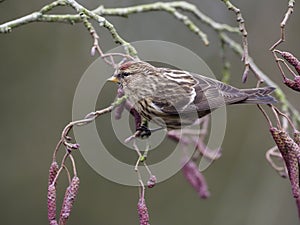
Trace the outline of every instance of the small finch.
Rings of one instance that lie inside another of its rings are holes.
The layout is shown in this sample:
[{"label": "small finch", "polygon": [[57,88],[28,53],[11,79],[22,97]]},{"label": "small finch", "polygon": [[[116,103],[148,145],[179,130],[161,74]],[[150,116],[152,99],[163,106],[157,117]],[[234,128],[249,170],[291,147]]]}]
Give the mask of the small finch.
[{"label": "small finch", "polygon": [[277,102],[273,97],[269,95],[276,88],[270,87],[248,89],[239,89],[213,79],[193,73],[181,70],[177,70],[165,68],[157,68],[146,62],[140,61],[129,61],[120,65],[116,70],[114,74],[109,80],[120,84],[129,100],[133,104],[135,109],[148,121],[153,120],[156,124],[169,129],[178,129],[184,126],[190,125],[194,123],[196,119],[204,116],[208,114],[212,111],[225,105],[249,103],[252,104],[269,104]]}]

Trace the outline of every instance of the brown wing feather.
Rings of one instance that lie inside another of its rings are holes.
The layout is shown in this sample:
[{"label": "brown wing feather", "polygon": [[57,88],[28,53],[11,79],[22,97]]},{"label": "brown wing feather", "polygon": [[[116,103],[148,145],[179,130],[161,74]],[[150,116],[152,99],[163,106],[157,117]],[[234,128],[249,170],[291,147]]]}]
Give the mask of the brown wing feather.
[{"label": "brown wing feather", "polygon": [[[200,113],[207,114],[208,112],[228,104],[232,104],[244,101],[249,97],[248,93],[244,91],[210,78],[193,73],[183,71],[160,68],[163,73],[166,77],[168,85],[165,90],[158,91],[157,95],[151,99],[152,103],[163,112],[171,114],[186,113],[198,111]],[[193,97],[192,93],[197,93]]]},{"label": "brown wing feather", "polygon": [[[246,99],[248,95],[236,88],[213,79],[196,74],[183,71],[161,68],[162,73],[166,76],[168,85],[165,90],[158,90],[158,94],[152,98],[152,103],[166,113],[172,114],[207,111],[207,113],[226,104],[232,104]],[[191,94],[195,92],[195,95]]]},{"label": "brown wing feather", "polygon": [[195,87],[196,92],[197,94],[193,103],[200,110],[216,109],[227,104],[231,104],[242,101],[247,99],[248,95],[236,88],[213,79],[198,75],[199,74],[193,74],[194,78],[199,82]]}]

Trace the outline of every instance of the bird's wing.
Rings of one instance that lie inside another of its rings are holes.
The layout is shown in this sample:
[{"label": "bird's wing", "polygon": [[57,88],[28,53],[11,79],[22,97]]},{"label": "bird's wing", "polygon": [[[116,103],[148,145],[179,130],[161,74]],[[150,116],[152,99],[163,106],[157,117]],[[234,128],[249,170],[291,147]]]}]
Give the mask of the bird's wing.
[{"label": "bird's wing", "polygon": [[245,100],[248,96],[247,94],[232,86],[213,79],[196,74],[192,74],[194,78],[198,81],[198,84],[194,87],[197,94],[192,104],[193,104],[200,110],[216,109],[227,104],[231,104],[239,102]]},{"label": "bird's wing", "polygon": [[165,113],[176,114],[179,112],[184,111],[188,107],[189,107],[194,100],[197,94],[194,87],[198,82],[198,81],[194,79],[192,75],[183,71],[177,70],[173,70],[164,68],[160,68],[160,72],[163,76],[160,80],[159,88],[157,88],[155,94],[151,96],[152,106],[157,109]]},{"label": "bird's wing", "polygon": [[226,104],[230,104],[245,100],[248,96],[243,92],[236,88],[213,79],[196,74],[178,70],[173,70],[163,68],[165,69],[161,69],[166,79],[167,84],[162,89],[157,91],[158,94],[151,99],[153,107],[161,110],[162,112],[172,114],[195,112],[196,111],[198,112],[216,109]]}]

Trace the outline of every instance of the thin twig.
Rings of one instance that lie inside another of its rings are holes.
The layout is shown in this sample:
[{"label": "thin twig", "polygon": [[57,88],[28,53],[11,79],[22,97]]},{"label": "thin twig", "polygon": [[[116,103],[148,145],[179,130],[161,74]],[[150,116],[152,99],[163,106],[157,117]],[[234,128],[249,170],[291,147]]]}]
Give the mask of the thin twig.
[{"label": "thin twig", "polygon": [[173,14],[173,10],[169,11],[167,10],[171,8],[178,9],[192,13],[195,17],[205,24],[217,31],[225,31],[233,33],[239,33],[239,29],[235,27],[232,27],[227,24],[222,24],[215,21],[206,15],[197,8],[196,5],[183,1],[176,1],[172,2],[159,2],[148,4],[139,5],[127,7],[117,8],[106,8],[102,5],[93,11],[99,15],[106,16],[121,16],[126,17],[132,14],[148,12],[155,11],[165,11]]},{"label": "thin twig", "polygon": [[261,112],[262,112],[268,123],[270,128],[273,126],[271,121],[268,115],[264,109],[263,109],[261,105],[257,104],[257,106]]},{"label": "thin twig", "polygon": [[272,51],[280,44],[285,41],[285,28],[286,24],[290,17],[293,12],[295,3],[295,0],[289,0],[288,4],[288,8],[282,21],[280,24],[280,38],[275,44],[274,43],[270,49],[270,51]]},{"label": "thin twig", "polygon": [[[281,109],[285,112],[286,112],[290,111],[296,121],[300,123],[300,115],[297,109],[287,100],[285,95],[281,88],[273,81],[256,65],[251,57],[249,57],[249,64],[250,68],[254,73],[259,75],[259,76],[266,84],[275,88],[276,88],[275,93],[278,99],[282,105]],[[237,54],[241,56],[243,56],[243,50],[240,44],[239,44],[232,39],[226,34],[224,32],[220,32],[222,33],[219,33],[221,39]]]},{"label": "thin twig", "polygon": [[58,178],[61,172],[64,168],[65,166],[65,162],[68,157],[70,154],[69,152],[66,152],[64,155],[62,160],[61,163],[60,167],[56,174],[55,178],[53,179],[52,184],[56,184]]},{"label": "thin twig", "polygon": [[[228,0],[222,0],[225,4],[229,10],[233,11],[236,15],[236,19],[239,25],[239,29],[242,35],[242,41],[243,51],[242,60],[244,63],[245,68],[243,73],[242,80],[244,82],[246,82],[248,74],[250,69],[249,56],[247,35],[247,31],[245,25],[245,21],[243,17],[240,9],[235,6]],[[260,82],[261,82],[261,79],[258,74],[255,73],[255,74]]]},{"label": "thin twig", "polygon": [[126,96],[123,96],[123,97],[116,99],[114,103],[112,103],[109,107],[93,112],[90,113],[85,116],[85,118],[78,120],[70,122],[63,130],[61,136],[59,143],[61,142],[67,147],[71,149],[76,148],[77,146],[76,144],[72,144],[68,142],[68,134],[71,129],[76,125],[76,126],[80,126],[85,125],[92,122],[97,118],[102,115],[110,112],[116,107],[126,100]]},{"label": "thin twig", "polygon": [[[265,155],[268,162],[275,171],[278,172],[279,175],[282,176],[286,177],[287,175],[287,170],[284,164],[283,159],[281,154],[278,150],[278,148],[276,145],[267,151]],[[276,164],[272,158],[273,157],[275,157],[282,161],[283,165],[281,166],[276,165]]]},{"label": "thin twig", "polygon": [[[231,27],[225,24],[221,24],[214,21],[202,13],[195,5],[185,2],[178,1],[180,2],[156,3],[136,6],[112,9],[106,9],[102,6],[101,6],[94,10],[87,10],[84,8],[75,6],[80,10],[82,9],[84,13],[88,18],[95,19],[103,26],[103,18],[106,20],[103,16],[125,16],[134,13],[163,10],[158,7],[162,4],[167,4],[167,6],[193,13],[197,19],[211,27],[219,34],[221,40],[231,48],[235,52],[245,59],[245,42],[243,48],[226,34],[224,31],[234,33],[238,32],[238,28]],[[14,28],[33,22],[56,22],[73,24],[76,23],[83,22],[82,18],[79,14],[71,15],[51,15],[43,14],[44,12],[48,12],[53,8],[66,2],[65,0],[61,0],[43,7],[41,11],[35,12],[20,18],[0,25],[0,33],[11,31]],[[289,102],[286,98],[282,90],[265,74],[261,71],[249,56],[247,61],[248,61],[251,71],[263,80],[267,85],[275,87],[276,89],[275,93],[282,104],[282,109],[285,113],[289,109],[291,113],[296,121],[300,122],[300,114]],[[108,23],[105,22],[107,28],[115,39],[119,37]],[[289,8],[293,8],[294,1],[290,0],[289,3]],[[126,45],[127,41],[122,43]],[[288,16],[284,17],[288,19]],[[287,19],[283,20],[287,22]]]},{"label": "thin twig", "polygon": [[[9,32],[16,27],[33,22],[54,22],[74,24],[75,23],[83,22],[82,14],[84,14],[90,18],[95,20],[102,26],[108,29],[116,42],[122,44],[127,49],[129,54],[136,57],[136,52],[134,48],[119,35],[113,25],[105,18],[102,16],[127,16],[131,14],[152,11],[165,11],[173,15],[177,19],[181,21],[186,25],[188,29],[197,34],[207,46],[208,42],[206,35],[186,16],[181,13],[176,9],[179,9],[193,13],[200,21],[208,25],[217,31],[225,31],[237,33],[238,29],[225,24],[221,24],[216,22],[207,16],[194,5],[183,1],[167,2],[166,3],[162,2],[119,8],[105,8],[100,6],[94,10],[88,10],[73,0],[59,0],[45,6],[39,11],[9,22],[0,25],[0,33]],[[67,5],[66,4],[70,5],[77,11],[78,15],[54,15],[56,14],[48,15],[44,13],[51,11],[54,7]]]},{"label": "thin twig", "polygon": [[289,71],[293,76],[294,78],[298,76],[295,73],[285,61],[277,56],[276,53],[279,53],[281,55],[284,53],[276,49],[275,49],[272,51],[277,65],[278,66],[281,73],[281,76],[282,74],[284,81],[287,78],[280,64],[281,63],[285,64],[284,65]]}]

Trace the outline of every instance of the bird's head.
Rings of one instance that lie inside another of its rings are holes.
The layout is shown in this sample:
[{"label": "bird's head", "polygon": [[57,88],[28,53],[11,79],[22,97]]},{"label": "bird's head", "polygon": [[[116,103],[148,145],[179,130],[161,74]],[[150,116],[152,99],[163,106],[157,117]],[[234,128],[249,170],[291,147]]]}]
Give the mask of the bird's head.
[{"label": "bird's head", "polygon": [[142,75],[144,70],[150,66],[152,67],[151,65],[145,62],[139,61],[127,61],[119,66],[116,70],[113,76],[108,79],[108,81],[111,81],[117,83],[121,83],[121,84],[132,79],[136,76]]}]

